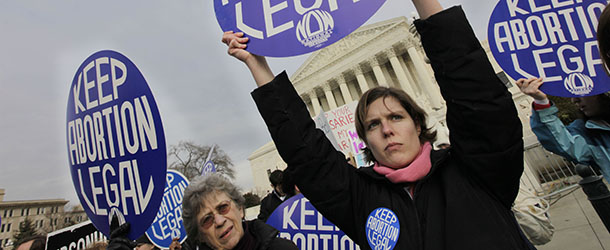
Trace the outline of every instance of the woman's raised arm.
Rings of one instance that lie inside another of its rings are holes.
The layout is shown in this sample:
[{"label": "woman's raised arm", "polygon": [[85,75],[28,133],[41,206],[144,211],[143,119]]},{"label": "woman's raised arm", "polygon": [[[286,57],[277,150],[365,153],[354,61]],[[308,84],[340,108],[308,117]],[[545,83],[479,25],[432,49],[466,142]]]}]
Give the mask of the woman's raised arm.
[{"label": "woman's raised arm", "polygon": [[223,43],[227,44],[228,48],[228,54],[232,56],[245,63],[249,69],[258,87],[262,86],[274,79],[274,76],[264,56],[259,56],[251,53],[245,50],[248,39],[247,37],[243,37],[245,33],[239,32],[235,33],[232,31],[228,31],[223,34],[222,39]]},{"label": "woman's raised arm", "polygon": [[442,6],[440,4],[437,0],[412,0],[413,3],[419,15],[422,20],[426,19],[431,16],[443,10]]}]

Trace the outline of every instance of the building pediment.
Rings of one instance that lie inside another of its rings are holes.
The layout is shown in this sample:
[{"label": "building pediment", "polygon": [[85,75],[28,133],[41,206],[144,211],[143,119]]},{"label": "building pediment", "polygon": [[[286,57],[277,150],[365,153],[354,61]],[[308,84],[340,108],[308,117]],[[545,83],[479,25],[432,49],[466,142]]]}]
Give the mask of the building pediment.
[{"label": "building pediment", "polygon": [[337,42],[313,53],[291,77],[293,83],[298,82],[324,68],[329,64],[335,61],[340,60],[346,55],[360,49],[370,41],[378,39],[381,36],[387,31],[398,25],[407,23],[407,19],[404,17],[398,17],[385,21],[363,26],[344,38]]}]

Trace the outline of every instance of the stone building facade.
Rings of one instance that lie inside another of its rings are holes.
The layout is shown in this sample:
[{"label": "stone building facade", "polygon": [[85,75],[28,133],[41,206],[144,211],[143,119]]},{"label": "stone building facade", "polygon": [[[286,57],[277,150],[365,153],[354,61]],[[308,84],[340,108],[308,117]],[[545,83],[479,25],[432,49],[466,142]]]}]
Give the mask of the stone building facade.
[{"label": "stone building facade", "polygon": [[0,188],[0,216],[1,220],[0,231],[0,246],[5,249],[13,245],[13,236],[18,233],[20,225],[24,222],[26,218],[30,220],[39,233],[44,234],[60,229],[73,224],[79,223],[83,221],[88,220],[87,216],[82,207],[78,206],[72,207],[68,212],[65,208],[69,201],[62,199],[32,200],[14,201],[4,201],[5,190]]},{"label": "stone building facade", "polygon": [[[428,114],[428,126],[437,129],[438,142],[448,142],[448,130],[445,123],[446,106],[436,82],[433,71],[424,52],[418,35],[411,21],[404,16],[377,23],[363,26],[340,41],[323,49],[314,52],[290,78],[297,91],[306,104],[312,117],[356,100],[368,89],[378,86],[396,87],[405,90]],[[256,190],[271,191],[267,175],[275,169],[283,169],[287,166],[281,159],[273,143],[269,142],[252,153],[249,157]],[[529,119],[531,99],[522,94],[494,60],[489,49],[487,42],[482,43],[497,73],[512,93],[524,126],[524,140],[536,141],[529,126]]]}]

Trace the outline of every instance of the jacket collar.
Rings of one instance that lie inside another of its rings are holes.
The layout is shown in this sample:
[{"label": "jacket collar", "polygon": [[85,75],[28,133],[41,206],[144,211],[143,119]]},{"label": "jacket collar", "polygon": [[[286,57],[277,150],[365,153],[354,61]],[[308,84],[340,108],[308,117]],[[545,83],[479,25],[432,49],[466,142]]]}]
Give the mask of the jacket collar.
[{"label": "jacket collar", "polygon": [[[257,245],[256,249],[267,249],[272,240],[276,237],[279,231],[271,226],[266,224],[260,220],[256,219],[251,221],[246,221],[243,223],[247,224],[247,228],[254,237],[257,242],[256,245]],[[200,250],[213,250],[207,245],[203,243],[198,245]]]},{"label": "jacket collar", "polygon": [[[430,156],[432,165],[429,173],[424,178],[420,180],[420,182],[427,179],[434,173],[436,169],[440,168],[445,159],[449,157],[450,153],[450,148],[449,149],[433,150],[431,151]],[[373,165],[370,166],[358,168],[357,171],[374,179],[378,181],[384,181],[388,183],[393,184],[383,175],[378,173],[373,170]]]},{"label": "jacket collar", "polygon": [[597,129],[601,130],[610,131],[610,124],[608,124],[608,122],[601,120],[587,120],[585,124],[585,127],[589,129]]}]

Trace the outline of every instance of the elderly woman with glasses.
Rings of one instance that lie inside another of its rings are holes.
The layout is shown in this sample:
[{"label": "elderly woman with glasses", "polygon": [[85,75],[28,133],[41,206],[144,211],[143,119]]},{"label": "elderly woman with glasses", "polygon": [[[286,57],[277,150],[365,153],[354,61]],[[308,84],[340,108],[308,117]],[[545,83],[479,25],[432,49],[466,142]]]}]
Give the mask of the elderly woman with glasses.
[{"label": "elderly woman with glasses", "polygon": [[298,249],[291,241],[276,237],[279,231],[259,220],[244,221],[244,200],[237,187],[219,174],[212,174],[205,177],[199,177],[194,179],[185,190],[183,201],[183,215],[184,223],[189,239],[201,249],[255,249],[259,250],[292,249]]}]

